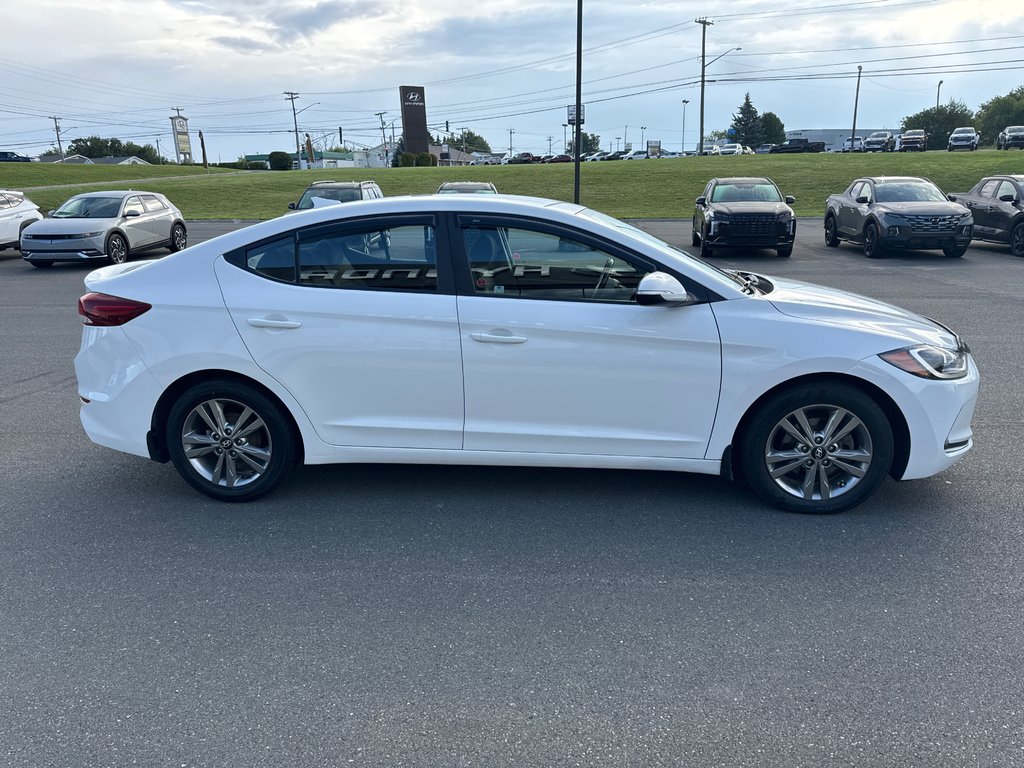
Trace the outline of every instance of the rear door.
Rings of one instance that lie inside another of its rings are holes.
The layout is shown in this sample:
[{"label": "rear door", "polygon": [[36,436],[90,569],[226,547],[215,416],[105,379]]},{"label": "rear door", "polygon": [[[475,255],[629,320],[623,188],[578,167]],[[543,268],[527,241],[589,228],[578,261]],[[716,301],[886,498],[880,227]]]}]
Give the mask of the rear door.
[{"label": "rear door", "polygon": [[153,243],[154,237],[151,226],[151,220],[148,216],[139,195],[132,195],[125,199],[121,213],[120,227],[127,237],[130,250],[146,247]]},{"label": "rear door", "polygon": [[[384,218],[295,231],[229,255],[215,267],[228,310],[255,362],[294,395],[323,441],[334,445],[454,450],[462,446],[463,386],[459,329],[445,237],[439,249],[435,217],[422,215]],[[381,245],[366,247],[371,240]]]}]

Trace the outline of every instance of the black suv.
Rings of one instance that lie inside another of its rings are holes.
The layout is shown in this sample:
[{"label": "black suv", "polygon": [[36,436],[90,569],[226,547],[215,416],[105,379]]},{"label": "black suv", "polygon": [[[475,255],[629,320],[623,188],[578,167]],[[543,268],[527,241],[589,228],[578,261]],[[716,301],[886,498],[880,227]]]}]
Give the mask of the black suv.
[{"label": "black suv", "polygon": [[998,135],[997,144],[997,149],[1007,150],[1013,147],[1024,149],[1024,126],[1008,126]]},{"label": "black suv", "polygon": [[863,150],[866,152],[892,152],[895,148],[895,138],[891,132],[887,131],[877,131],[870,134],[863,142]]},{"label": "black suv", "polygon": [[791,195],[783,196],[774,182],[766,178],[733,177],[709,180],[701,197],[696,198],[692,229],[692,244],[700,249],[701,258],[709,258],[719,247],[746,247],[775,249],[780,257],[788,257],[792,254],[796,223],[790,204],[796,201]]},{"label": "black suv", "polygon": [[31,162],[31,158],[16,152],[10,151],[0,151],[0,162]]}]

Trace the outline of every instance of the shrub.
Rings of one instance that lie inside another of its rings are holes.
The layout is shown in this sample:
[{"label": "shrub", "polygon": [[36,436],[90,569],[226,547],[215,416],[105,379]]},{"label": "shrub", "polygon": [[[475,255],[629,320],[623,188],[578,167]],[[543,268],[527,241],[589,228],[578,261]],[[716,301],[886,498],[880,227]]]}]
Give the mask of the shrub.
[{"label": "shrub", "polygon": [[270,170],[292,170],[292,157],[289,153],[280,151],[270,152],[269,158]]},{"label": "shrub", "polygon": [[401,167],[412,167],[416,166],[417,162],[417,157],[412,153],[406,152],[401,154],[399,161]]}]

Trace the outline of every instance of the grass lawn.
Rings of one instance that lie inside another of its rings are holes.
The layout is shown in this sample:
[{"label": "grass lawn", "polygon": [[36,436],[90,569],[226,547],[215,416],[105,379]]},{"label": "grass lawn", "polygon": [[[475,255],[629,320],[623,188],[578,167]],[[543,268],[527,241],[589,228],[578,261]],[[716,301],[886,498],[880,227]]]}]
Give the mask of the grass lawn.
[{"label": "grass lawn", "polygon": [[[482,180],[492,181],[501,192],[572,201],[574,179],[573,164],[460,167],[456,168],[340,169],[278,172],[206,172],[200,168],[168,166],[57,166],[34,164],[1,164],[0,187],[24,190],[44,210],[52,209],[78,191],[131,187],[164,193],[184,212],[187,219],[268,219],[286,212],[288,202],[295,200],[312,180],[375,180],[387,196],[433,193],[443,181]],[[796,196],[794,208],[799,216],[821,216],[827,195],[842,191],[854,178],[865,175],[908,175],[928,177],[947,192],[967,191],[983,176],[1000,173],[1024,173],[1024,152],[985,150],[974,152],[956,152],[728,156],[587,163],[581,164],[581,203],[619,218],[690,218],[695,197],[700,195],[708,179],[717,176],[768,176],[778,184],[783,193]],[[32,189],[55,184],[81,185],[63,189]]]}]

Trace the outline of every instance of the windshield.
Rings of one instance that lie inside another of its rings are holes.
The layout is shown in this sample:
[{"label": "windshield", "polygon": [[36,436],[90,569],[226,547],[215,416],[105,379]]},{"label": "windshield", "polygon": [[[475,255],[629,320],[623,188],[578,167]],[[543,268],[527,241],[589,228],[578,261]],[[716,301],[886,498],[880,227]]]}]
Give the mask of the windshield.
[{"label": "windshield", "polygon": [[952,133],[955,135],[970,135],[974,134],[974,128],[958,128]]},{"label": "windshield", "polygon": [[889,136],[884,132],[877,132],[870,134],[869,138],[886,138]]},{"label": "windshield", "polygon": [[909,130],[902,135],[905,137],[920,137],[924,135],[924,130]]},{"label": "windshield", "polygon": [[70,199],[53,212],[52,218],[113,218],[118,215],[122,201],[122,197],[80,197]]},{"label": "windshield", "polygon": [[876,202],[943,202],[947,199],[938,188],[928,182],[893,182],[876,185]]},{"label": "windshield", "polygon": [[1024,133],[1024,126],[1011,126],[1006,129],[1006,134],[1015,134]]},{"label": "windshield", "polygon": [[762,182],[757,183],[729,183],[717,184],[713,190],[710,202],[714,203],[723,202],[781,202],[782,198],[777,188],[773,184]]},{"label": "windshield", "polygon": [[357,201],[361,199],[360,191],[358,189],[346,188],[319,188],[317,189],[308,189],[303,195],[296,207],[299,210],[309,209],[313,207],[313,198],[319,198],[341,202]]}]

